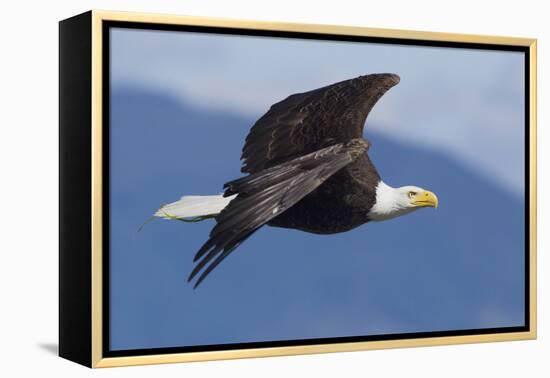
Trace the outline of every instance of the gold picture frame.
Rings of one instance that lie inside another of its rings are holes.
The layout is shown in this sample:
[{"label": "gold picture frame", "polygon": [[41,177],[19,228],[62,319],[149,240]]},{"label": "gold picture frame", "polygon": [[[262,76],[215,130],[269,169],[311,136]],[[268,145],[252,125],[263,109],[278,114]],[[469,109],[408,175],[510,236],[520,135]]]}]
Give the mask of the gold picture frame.
[{"label": "gold picture frame", "polygon": [[[60,77],[61,179],[60,210],[61,214],[60,245],[60,356],[90,367],[105,367],[274,356],[440,345],[536,339],[536,203],[537,199],[536,186],[536,56],[537,44],[536,39],[475,35],[328,25],[283,23],[153,14],[118,12],[94,10],[60,22]],[[528,76],[529,168],[528,219],[529,223],[528,276],[528,330],[516,332],[476,334],[369,341],[220,350],[162,354],[148,354],[128,356],[104,356],[104,318],[103,285],[105,277],[103,219],[104,215],[104,179],[103,172],[105,153],[103,142],[105,115],[103,111],[104,82],[103,62],[105,25],[110,22],[123,22],[147,25],[159,25],[208,27],[339,36],[349,36],[416,41],[484,45],[516,46],[523,48],[528,56]],[[80,154],[88,154],[83,164],[88,168],[84,171],[71,167],[69,160]],[[76,201],[81,203],[84,220],[75,217],[68,207]],[[73,185],[79,178],[84,185],[90,185],[89,191]],[[88,122],[90,127],[77,130],[77,123]],[[78,140],[88,148],[80,151],[74,140]],[[80,69],[69,66],[69,60],[80,64]]]}]

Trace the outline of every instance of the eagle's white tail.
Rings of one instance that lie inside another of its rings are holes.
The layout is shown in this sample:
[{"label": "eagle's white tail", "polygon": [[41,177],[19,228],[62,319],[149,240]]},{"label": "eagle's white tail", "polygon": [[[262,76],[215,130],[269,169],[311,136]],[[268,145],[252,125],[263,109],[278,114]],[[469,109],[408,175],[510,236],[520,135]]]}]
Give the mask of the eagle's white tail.
[{"label": "eagle's white tail", "polygon": [[237,195],[226,197],[220,194],[221,195],[197,196],[192,195],[188,196],[184,196],[178,201],[164,205],[153,216],[169,219],[180,219],[202,217],[211,217],[220,213]]}]

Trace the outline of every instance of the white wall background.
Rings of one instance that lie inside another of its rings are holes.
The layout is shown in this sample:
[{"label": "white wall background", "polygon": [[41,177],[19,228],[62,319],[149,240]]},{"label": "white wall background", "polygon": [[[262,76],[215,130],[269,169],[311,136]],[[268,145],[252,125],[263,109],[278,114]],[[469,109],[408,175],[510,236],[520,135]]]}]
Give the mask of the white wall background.
[{"label": "white wall background", "polygon": [[[465,0],[449,2],[420,0],[412,1],[366,1],[246,0],[160,0],[156,1],[122,0],[47,2],[21,0],[6,2],[2,8],[0,76],[0,162],[1,166],[0,203],[0,360],[0,375],[8,377],[49,375],[73,377],[95,375],[103,377],[120,376],[182,376],[269,377],[313,375],[318,376],[371,376],[453,377],[486,376],[513,377],[521,376],[542,377],[550,374],[550,333],[547,301],[550,271],[546,254],[550,241],[544,230],[550,227],[550,204],[545,194],[550,188],[550,175],[545,167],[550,157],[548,146],[550,135],[546,127],[549,112],[545,105],[550,103],[548,68],[550,61],[550,39],[545,2],[533,0],[513,1],[493,1]],[[57,340],[57,222],[58,160],[57,107],[58,21],[92,8],[310,23],[321,23],[449,32],[532,37],[539,38],[539,158],[539,340],[528,341],[286,357],[110,369],[93,372],[55,356]]]}]

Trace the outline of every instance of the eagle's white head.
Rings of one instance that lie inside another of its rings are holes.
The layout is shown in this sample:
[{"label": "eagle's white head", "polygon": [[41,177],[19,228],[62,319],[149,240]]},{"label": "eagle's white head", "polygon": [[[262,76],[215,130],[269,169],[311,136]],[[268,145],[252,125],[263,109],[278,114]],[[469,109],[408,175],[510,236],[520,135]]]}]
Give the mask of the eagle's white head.
[{"label": "eagle's white head", "polygon": [[368,213],[369,220],[380,221],[389,219],[404,215],[421,208],[426,207],[432,207],[437,208],[438,204],[438,197],[432,192],[416,186],[406,186],[394,188],[380,181],[376,188],[376,198],[375,203]]}]

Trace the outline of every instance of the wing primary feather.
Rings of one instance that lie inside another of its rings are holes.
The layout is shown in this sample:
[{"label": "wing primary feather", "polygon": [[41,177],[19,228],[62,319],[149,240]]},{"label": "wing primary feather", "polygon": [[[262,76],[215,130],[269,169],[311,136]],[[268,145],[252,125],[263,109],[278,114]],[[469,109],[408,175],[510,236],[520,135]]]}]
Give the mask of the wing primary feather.
[{"label": "wing primary feather", "polygon": [[218,265],[234,250],[248,238],[253,232],[252,232],[230,248],[224,250],[203,272],[199,277],[194,285],[195,290],[200,284]]}]

